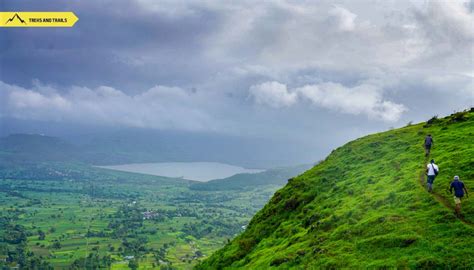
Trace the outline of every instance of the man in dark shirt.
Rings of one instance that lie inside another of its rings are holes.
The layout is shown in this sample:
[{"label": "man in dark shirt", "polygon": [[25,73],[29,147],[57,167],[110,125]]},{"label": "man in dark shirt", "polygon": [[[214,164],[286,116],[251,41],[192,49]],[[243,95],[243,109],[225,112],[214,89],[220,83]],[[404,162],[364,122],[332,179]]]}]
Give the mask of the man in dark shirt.
[{"label": "man in dark shirt", "polygon": [[425,149],[425,156],[429,156],[431,147],[434,142],[432,137],[431,134],[428,134],[425,139],[424,145]]},{"label": "man in dark shirt", "polygon": [[459,176],[454,176],[454,181],[451,182],[450,187],[450,191],[452,195],[453,188],[455,192],[454,195],[454,200],[456,205],[455,209],[456,213],[456,215],[460,216],[461,214],[461,199],[464,195],[465,192],[468,198],[468,194],[467,189],[463,182],[459,180]]}]

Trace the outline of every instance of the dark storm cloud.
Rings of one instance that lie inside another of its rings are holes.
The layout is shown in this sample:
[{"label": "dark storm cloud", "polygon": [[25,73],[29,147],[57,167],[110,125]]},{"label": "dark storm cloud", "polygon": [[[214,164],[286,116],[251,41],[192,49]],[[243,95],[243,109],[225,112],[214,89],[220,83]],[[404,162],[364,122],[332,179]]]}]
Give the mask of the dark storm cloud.
[{"label": "dark storm cloud", "polygon": [[218,22],[218,16],[205,9],[192,8],[193,12],[175,17],[152,12],[132,1],[103,1],[73,2],[57,1],[44,4],[37,1],[8,2],[3,9],[8,10],[63,10],[74,11],[80,20],[72,29],[2,29],[1,61],[2,66],[14,68],[4,68],[2,78],[6,82],[28,86],[33,78],[38,78],[47,83],[66,85],[83,85],[88,86],[109,85],[128,90],[144,89],[158,83],[170,85],[180,84],[191,81],[204,75],[208,66],[201,65],[203,60],[198,52],[203,49],[201,38],[211,31]]},{"label": "dark storm cloud", "polygon": [[79,17],[78,23],[71,29],[1,29],[0,60],[2,66],[0,93],[2,100],[1,115],[10,118],[87,124],[205,131],[260,137],[283,138],[295,144],[307,145],[324,152],[348,139],[372,132],[423,120],[435,114],[444,114],[474,105],[473,64],[474,15],[466,1],[357,1],[276,1],[272,2],[238,1],[110,1],[8,1],[3,10],[45,10],[74,11]]}]

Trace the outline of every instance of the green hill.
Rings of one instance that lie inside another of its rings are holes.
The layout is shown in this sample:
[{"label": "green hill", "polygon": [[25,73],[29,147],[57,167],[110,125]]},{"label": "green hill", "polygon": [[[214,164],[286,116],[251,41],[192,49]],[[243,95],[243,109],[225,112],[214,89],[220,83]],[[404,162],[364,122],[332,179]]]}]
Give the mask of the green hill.
[{"label": "green hill", "polygon": [[[360,138],[335,150],[321,163],[301,175],[294,178],[283,188],[276,192],[267,205],[255,215],[244,232],[199,265],[198,269],[242,268],[246,269],[291,268],[299,269],[356,268],[403,268],[474,269],[474,111],[461,112],[442,119],[434,118],[427,122]],[[433,135],[435,143],[431,156],[441,168],[434,185],[434,194],[429,194],[421,183],[427,161],[422,146],[423,139],[428,132]],[[453,213],[453,197],[445,190],[455,174],[459,175],[472,192],[471,198],[463,200],[464,220],[457,219]]]},{"label": "green hill", "polygon": [[241,190],[256,187],[254,186],[273,185],[277,185],[282,186],[287,183],[287,179],[310,168],[312,165],[298,165],[300,166],[284,167],[269,169],[259,173],[244,173],[238,174],[222,179],[218,179],[205,182],[196,183],[190,186],[190,189],[195,190],[209,191],[232,190]]},{"label": "green hill", "polygon": [[0,139],[0,168],[5,166],[6,167],[13,165],[29,163],[34,163],[56,161],[76,161],[80,149],[56,137],[45,136],[36,134],[13,134]]}]

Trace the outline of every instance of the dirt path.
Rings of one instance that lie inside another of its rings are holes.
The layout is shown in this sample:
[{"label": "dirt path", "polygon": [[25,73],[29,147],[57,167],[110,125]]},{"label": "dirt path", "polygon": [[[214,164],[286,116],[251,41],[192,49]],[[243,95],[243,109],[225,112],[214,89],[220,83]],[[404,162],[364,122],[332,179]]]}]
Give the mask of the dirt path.
[{"label": "dirt path", "polygon": [[[436,200],[447,208],[453,211],[454,212],[455,210],[450,202],[444,197],[440,194],[434,191],[430,193]],[[426,191],[426,186],[425,171],[425,167],[428,161],[427,159],[426,159],[423,164],[423,169],[420,173],[420,177],[419,178],[421,187]],[[463,223],[469,226],[474,227],[474,223],[471,222],[467,220],[466,221],[464,217],[459,217],[455,215],[457,219],[458,219]]]}]

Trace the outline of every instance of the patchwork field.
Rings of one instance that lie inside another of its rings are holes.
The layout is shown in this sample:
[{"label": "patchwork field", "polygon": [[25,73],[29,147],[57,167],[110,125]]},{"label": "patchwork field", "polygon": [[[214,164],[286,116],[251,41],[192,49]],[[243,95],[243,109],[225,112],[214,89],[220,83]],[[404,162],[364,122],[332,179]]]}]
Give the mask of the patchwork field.
[{"label": "patchwork field", "polygon": [[0,204],[1,220],[0,265],[65,269],[78,269],[104,267],[115,269],[149,269],[153,268],[174,269],[188,269],[226,243],[241,231],[256,211],[260,209],[278,187],[274,184],[235,191],[198,191],[189,189],[190,181],[104,170],[76,164],[44,164],[40,167],[42,172],[47,168],[59,174],[70,174],[75,176],[49,179],[37,173],[41,179],[21,180],[21,175],[30,175],[33,169],[18,170],[14,177],[1,180]]}]

